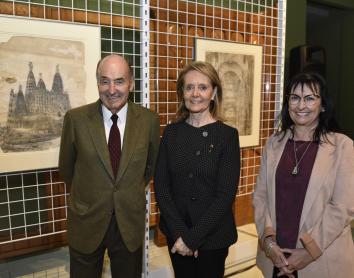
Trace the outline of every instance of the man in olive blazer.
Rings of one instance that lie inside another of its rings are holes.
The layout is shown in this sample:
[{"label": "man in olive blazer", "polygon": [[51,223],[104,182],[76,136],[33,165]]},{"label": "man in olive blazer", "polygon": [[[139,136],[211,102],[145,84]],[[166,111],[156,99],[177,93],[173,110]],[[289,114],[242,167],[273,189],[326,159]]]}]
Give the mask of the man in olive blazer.
[{"label": "man in olive blazer", "polygon": [[[99,95],[100,99],[94,103],[70,110],[65,116],[61,142],[59,162],[60,172],[66,183],[72,187],[68,204],[68,214],[67,223],[71,270],[71,277],[101,277],[103,257],[106,248],[110,257],[112,277],[141,277],[142,242],[144,237],[145,215],[145,188],[152,176],[157,155],[159,140],[159,122],[157,114],[140,106],[128,101],[129,92],[133,89],[133,79],[131,70],[128,64],[121,56],[111,55],[102,59],[97,65],[97,76]],[[119,166],[116,178],[112,169],[109,150],[107,145],[110,126],[114,125],[110,119],[111,113],[119,115],[118,125],[121,136],[121,154]]]},{"label": "man in olive blazer", "polygon": [[[298,272],[298,278],[311,278],[315,277],[328,278],[341,278],[354,277],[354,246],[351,231],[350,222],[354,217],[354,156],[353,141],[344,135],[337,133],[327,133],[328,141],[320,143],[308,186],[303,206],[300,223],[296,248],[305,248],[312,258],[312,262]],[[281,136],[271,136],[266,145],[262,157],[262,166],[257,181],[253,202],[255,210],[255,221],[260,242],[257,254],[257,264],[266,278],[272,277],[273,269],[273,262],[265,255],[263,242],[266,236],[275,236],[276,226],[275,173],[286,143],[291,135],[289,130],[281,141]]]}]

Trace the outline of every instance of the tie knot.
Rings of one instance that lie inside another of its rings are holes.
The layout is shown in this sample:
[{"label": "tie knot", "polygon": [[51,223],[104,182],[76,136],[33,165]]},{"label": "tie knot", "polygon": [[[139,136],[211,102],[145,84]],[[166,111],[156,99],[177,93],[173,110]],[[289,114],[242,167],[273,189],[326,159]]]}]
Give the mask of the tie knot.
[{"label": "tie knot", "polygon": [[112,113],[111,119],[113,123],[113,124],[117,124],[118,116],[119,115],[113,114]]}]

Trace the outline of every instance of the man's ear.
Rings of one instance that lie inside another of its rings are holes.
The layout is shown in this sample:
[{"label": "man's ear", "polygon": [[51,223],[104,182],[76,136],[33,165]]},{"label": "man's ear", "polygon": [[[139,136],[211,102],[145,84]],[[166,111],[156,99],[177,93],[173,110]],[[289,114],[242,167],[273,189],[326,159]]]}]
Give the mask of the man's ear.
[{"label": "man's ear", "polygon": [[131,79],[130,81],[129,92],[132,92],[134,88],[134,82],[135,84],[134,79]]}]

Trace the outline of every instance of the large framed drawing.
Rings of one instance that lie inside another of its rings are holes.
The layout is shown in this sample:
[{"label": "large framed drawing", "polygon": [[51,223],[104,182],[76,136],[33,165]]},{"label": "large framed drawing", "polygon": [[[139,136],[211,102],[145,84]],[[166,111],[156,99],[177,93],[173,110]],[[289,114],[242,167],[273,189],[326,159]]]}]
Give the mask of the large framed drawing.
[{"label": "large framed drawing", "polygon": [[8,17],[0,17],[0,173],[57,167],[61,131],[64,115],[67,110],[96,100],[98,96],[96,85],[95,69],[100,56],[100,27]]},{"label": "large framed drawing", "polygon": [[240,147],[246,147],[259,145],[260,104],[261,92],[262,47],[257,45],[244,44],[197,38],[196,43],[195,59],[209,62],[214,66],[218,73],[222,82],[223,92],[223,116],[226,123],[238,129],[240,137]]}]

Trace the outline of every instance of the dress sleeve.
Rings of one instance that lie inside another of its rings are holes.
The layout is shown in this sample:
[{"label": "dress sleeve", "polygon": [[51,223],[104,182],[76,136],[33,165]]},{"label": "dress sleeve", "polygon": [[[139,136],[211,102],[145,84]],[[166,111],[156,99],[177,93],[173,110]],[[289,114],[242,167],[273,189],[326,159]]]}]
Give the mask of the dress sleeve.
[{"label": "dress sleeve", "polygon": [[218,166],[218,170],[216,186],[216,192],[213,200],[211,204],[195,225],[187,231],[183,232],[182,237],[183,241],[190,249],[195,250],[201,245],[203,244],[208,234],[219,225],[221,220],[230,209],[235,199],[240,175],[240,151],[238,133],[236,129],[225,141],[221,155],[220,163]]},{"label": "dress sleeve", "polygon": [[163,220],[167,226],[169,233],[167,236],[171,238],[175,241],[180,237],[182,233],[188,229],[178,211],[171,190],[172,183],[170,174],[168,166],[168,161],[173,158],[169,156],[168,147],[168,133],[169,127],[165,128],[160,144],[154,180],[154,186],[156,199],[162,216]]}]

